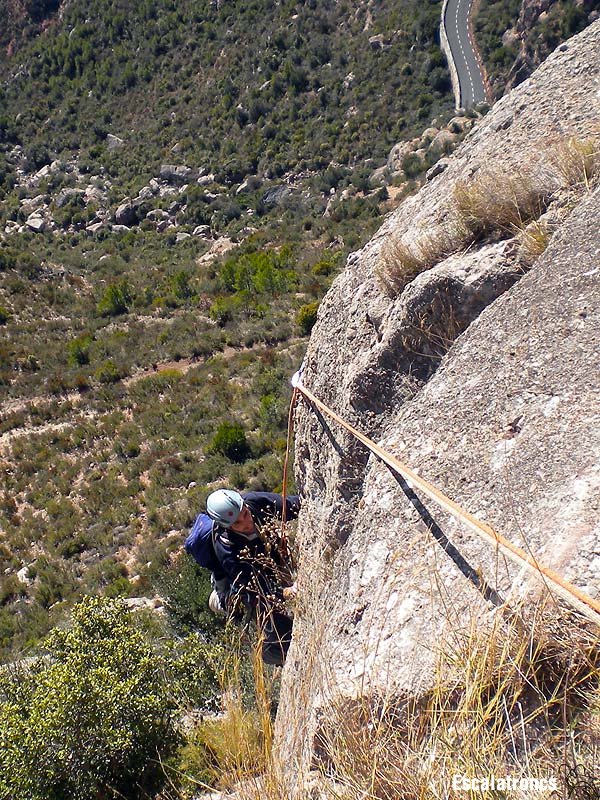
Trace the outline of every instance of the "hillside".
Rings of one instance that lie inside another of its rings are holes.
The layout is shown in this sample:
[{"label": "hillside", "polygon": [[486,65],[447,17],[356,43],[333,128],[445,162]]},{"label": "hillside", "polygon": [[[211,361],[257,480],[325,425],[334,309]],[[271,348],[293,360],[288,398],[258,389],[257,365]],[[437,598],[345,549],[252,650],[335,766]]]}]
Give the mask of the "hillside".
[{"label": "hillside", "polygon": [[[447,71],[437,44],[439,4],[383,3],[379,5],[232,3],[88,3],[5,3],[0,96],[0,326],[0,382],[4,396],[0,444],[5,476],[2,487],[2,572],[0,644],[5,654],[33,643],[83,590],[114,594],[156,594],[168,561],[213,481],[229,481],[243,488],[273,488],[279,486],[288,389],[286,379],[301,356],[320,299],[346,254],[366,240],[392,205],[383,179],[369,180],[397,140],[420,134],[438,111],[448,120],[452,104]],[[432,150],[430,135],[420,157],[409,152],[406,172],[395,162],[393,195],[406,195],[445,149]]]},{"label": "hillside", "polygon": [[[381,159],[399,138],[419,132],[436,113],[449,107],[449,84],[444,60],[436,44],[440,3],[414,4],[404,0],[371,5],[271,3],[167,3],[130,5],[116,0],[103,0],[92,7],[78,0],[64,5],[59,16],[51,18],[42,34],[24,42],[5,66],[2,106],[7,119],[5,138],[23,144],[32,170],[75,151],[93,174],[103,168],[125,191],[137,191],[175,147],[178,162],[202,168],[228,183],[241,183],[245,176],[258,174],[277,178],[287,172],[325,169],[333,160],[352,168],[366,159]],[[109,133],[122,138],[127,144],[117,155],[107,153],[106,138]]]},{"label": "hillside", "polygon": [[494,97],[498,98],[506,91],[524,81],[544,59],[562,42],[580,31],[599,17],[600,5],[596,0],[577,2],[570,0],[482,0],[477,5],[474,23],[475,37],[485,64],[487,75]]}]

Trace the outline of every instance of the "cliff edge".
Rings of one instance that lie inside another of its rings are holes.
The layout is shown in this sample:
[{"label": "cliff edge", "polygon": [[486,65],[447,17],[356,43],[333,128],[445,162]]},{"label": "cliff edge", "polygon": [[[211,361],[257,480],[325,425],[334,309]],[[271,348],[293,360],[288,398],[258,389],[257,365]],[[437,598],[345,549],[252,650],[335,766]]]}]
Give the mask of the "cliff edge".
[{"label": "cliff edge", "polygon": [[[598,509],[600,478],[599,352],[600,294],[600,190],[595,189],[600,113],[600,21],[555,51],[530,79],[499,101],[430,182],[392,214],[364,249],[354,254],[322,303],[307,355],[304,382],[320,399],[471,512],[592,595],[600,592],[600,533]],[[433,536],[391,472],[332,422],[328,433],[304,402],[297,411],[296,476],[305,501],[300,526],[300,597],[292,647],[285,670],[276,733],[279,759],[292,797],[320,761],[321,728],[335,704],[384,691],[399,697],[423,698],[433,685],[440,645],[460,630],[491,624],[499,603],[535,609],[544,597],[544,585],[528,577],[429,503],[424,504],[470,568],[491,587],[493,603]]]}]

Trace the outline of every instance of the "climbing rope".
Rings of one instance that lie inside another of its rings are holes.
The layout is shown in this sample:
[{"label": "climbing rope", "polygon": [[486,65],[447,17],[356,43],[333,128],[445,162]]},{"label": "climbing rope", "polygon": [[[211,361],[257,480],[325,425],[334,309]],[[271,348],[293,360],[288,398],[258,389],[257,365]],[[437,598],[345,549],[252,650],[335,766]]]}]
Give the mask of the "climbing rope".
[{"label": "climbing rope", "polygon": [[294,386],[289,408],[287,431],[286,449],[283,467],[282,488],[282,514],[281,525],[280,548],[281,555],[283,559],[283,563],[291,563],[291,557],[286,529],[286,509],[287,489],[288,469],[293,429],[294,412],[298,397],[298,390]]},{"label": "climbing rope", "polygon": [[[552,569],[543,565],[532,555],[515,545],[487,524],[482,522],[448,497],[436,487],[421,477],[397,458],[382,448],[317,398],[312,392],[302,385],[301,376],[302,368],[291,378],[294,391],[290,413],[290,419],[299,392],[309,405],[327,415],[361,442],[379,459],[398,472],[408,481],[447,512],[464,523],[467,527],[487,542],[493,545],[511,561],[542,580],[568,603],[596,625],[600,626],[600,603],[577,587],[564,579]],[[291,421],[288,430],[288,442],[291,428]]]}]

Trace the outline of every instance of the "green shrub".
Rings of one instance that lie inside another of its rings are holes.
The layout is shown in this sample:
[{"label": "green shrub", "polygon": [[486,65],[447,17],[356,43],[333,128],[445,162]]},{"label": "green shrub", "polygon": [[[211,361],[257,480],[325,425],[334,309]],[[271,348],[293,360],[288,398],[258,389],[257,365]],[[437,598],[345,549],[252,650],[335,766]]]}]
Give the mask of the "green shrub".
[{"label": "green shrub", "polygon": [[107,384],[114,383],[120,380],[123,375],[115,363],[112,359],[107,359],[102,363],[94,373],[94,377],[101,383]]},{"label": "green shrub", "polygon": [[296,316],[296,321],[304,335],[309,335],[316,321],[319,302],[312,302],[302,306],[299,310]]},{"label": "green shrub", "polygon": [[70,366],[81,366],[89,364],[89,350],[92,340],[90,336],[84,335],[76,338],[71,341],[68,346],[68,362]]},{"label": "green shrub", "polygon": [[180,679],[191,673],[191,651],[195,661],[194,677],[204,699],[214,692],[215,677],[209,665],[212,652],[198,642],[187,643],[186,652],[156,653],[138,618],[132,615],[121,601],[87,597],[74,609],[72,626],[66,630],[54,629],[47,642],[48,658],[23,668],[0,674],[0,727],[2,734],[0,753],[0,796],[18,800],[97,800],[101,798],[144,798],[158,788],[163,776],[156,757],[173,751],[177,738],[172,722]]},{"label": "green shrub", "polygon": [[131,304],[133,299],[131,289],[127,281],[122,281],[117,284],[112,284],[107,287],[97,306],[97,312],[102,316],[115,316],[127,313]]},{"label": "green shrub", "polygon": [[8,322],[10,318],[10,314],[7,309],[2,306],[0,306],[0,325],[4,325]]},{"label": "green shrub", "polygon": [[245,460],[249,453],[249,449],[244,429],[239,423],[232,423],[225,421],[219,425],[216,433],[213,438],[210,449],[214,452],[219,453],[230,459],[231,461],[240,462]]}]

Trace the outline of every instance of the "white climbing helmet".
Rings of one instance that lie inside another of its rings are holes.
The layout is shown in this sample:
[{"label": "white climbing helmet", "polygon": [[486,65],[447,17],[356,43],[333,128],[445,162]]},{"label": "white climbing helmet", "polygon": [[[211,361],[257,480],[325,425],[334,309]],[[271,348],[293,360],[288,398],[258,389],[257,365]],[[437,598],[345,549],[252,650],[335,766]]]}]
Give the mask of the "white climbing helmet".
[{"label": "white climbing helmet", "polygon": [[220,489],[210,494],[207,499],[206,506],[207,515],[223,527],[228,528],[236,522],[243,508],[243,499],[240,493],[234,490]]}]

